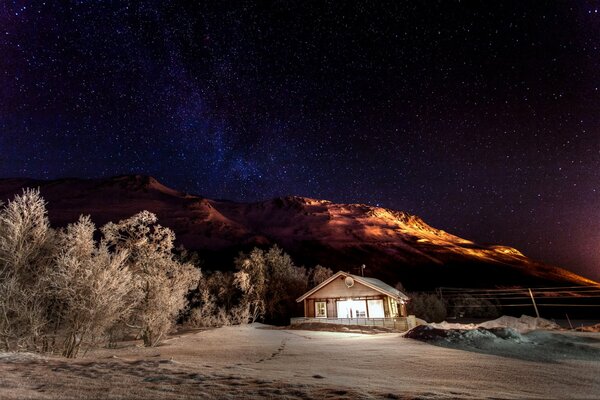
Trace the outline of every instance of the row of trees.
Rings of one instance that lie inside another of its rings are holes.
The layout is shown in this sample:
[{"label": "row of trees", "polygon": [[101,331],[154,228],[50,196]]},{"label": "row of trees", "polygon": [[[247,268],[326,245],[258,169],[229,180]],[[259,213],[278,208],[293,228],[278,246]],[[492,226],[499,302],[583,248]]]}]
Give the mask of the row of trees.
[{"label": "row of trees", "polygon": [[268,250],[255,249],[247,254],[242,254],[235,260],[236,272],[217,272],[203,276],[185,251],[174,252],[175,235],[172,230],[159,225],[154,214],[144,211],[117,223],[108,223],[98,230],[87,216],[61,230],[51,229],[44,201],[38,191],[27,189],[0,210],[0,345],[7,350],[22,350],[42,352],[59,352],[66,357],[76,357],[82,347],[110,343],[131,333],[142,339],[145,346],[156,346],[179,320],[192,326],[215,326],[253,322],[258,320],[279,321],[287,318],[296,305],[295,300],[311,285],[317,284],[331,276],[332,270],[318,266],[310,270],[295,266],[290,257],[276,246]]},{"label": "row of trees", "polygon": [[155,346],[171,328],[180,312],[185,307],[188,290],[196,288],[201,274],[193,265],[177,261],[173,254],[174,233],[169,229],[158,225],[156,216],[146,211],[117,223],[109,223],[100,229],[100,240],[95,239],[96,227],[87,216],[61,230],[55,230],[50,227],[44,201],[37,190],[25,190],[22,195],[17,196],[0,211],[0,337],[6,350],[59,351],[66,357],[75,357],[84,343],[91,344],[112,337],[122,325],[136,330],[146,346]]},{"label": "row of trees", "polygon": [[332,270],[318,265],[313,268],[297,267],[289,256],[276,245],[268,250],[256,248],[248,253],[241,253],[234,261],[236,272],[223,272],[219,271],[203,276],[201,284],[192,304],[190,315],[187,321],[191,326],[201,327],[206,326],[217,326],[259,321],[265,321],[273,323],[288,323],[290,315],[300,311],[295,299],[307,291],[309,287],[316,286],[334,274]]}]

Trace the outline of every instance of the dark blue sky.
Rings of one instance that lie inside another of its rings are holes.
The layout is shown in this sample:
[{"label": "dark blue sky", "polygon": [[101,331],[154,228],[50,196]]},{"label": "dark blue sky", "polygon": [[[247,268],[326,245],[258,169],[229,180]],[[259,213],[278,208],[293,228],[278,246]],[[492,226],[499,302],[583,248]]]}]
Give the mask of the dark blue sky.
[{"label": "dark blue sky", "polygon": [[526,254],[600,279],[600,19],[599,2],[432,2],[355,2],[348,6],[336,1],[216,2],[157,1],[55,2],[5,1],[0,6],[0,176],[42,178],[107,176],[126,173],[149,173],[171,187],[212,197],[249,201],[294,194],[345,202],[364,202],[413,212],[437,227],[476,241],[514,245]]}]

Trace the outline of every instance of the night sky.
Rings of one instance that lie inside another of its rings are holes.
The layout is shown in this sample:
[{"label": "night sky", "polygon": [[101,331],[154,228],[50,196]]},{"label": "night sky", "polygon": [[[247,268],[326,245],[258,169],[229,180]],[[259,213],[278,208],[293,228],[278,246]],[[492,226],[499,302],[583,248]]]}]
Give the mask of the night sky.
[{"label": "night sky", "polygon": [[151,174],[168,186],[209,197],[251,201],[292,194],[345,202],[361,202],[403,210],[419,215],[434,226],[473,240],[511,245],[538,259],[563,266],[600,280],[600,2],[578,1],[467,2],[463,1],[358,2],[289,0],[272,2],[122,1],[2,1],[0,8],[0,177],[99,177],[130,173]]}]

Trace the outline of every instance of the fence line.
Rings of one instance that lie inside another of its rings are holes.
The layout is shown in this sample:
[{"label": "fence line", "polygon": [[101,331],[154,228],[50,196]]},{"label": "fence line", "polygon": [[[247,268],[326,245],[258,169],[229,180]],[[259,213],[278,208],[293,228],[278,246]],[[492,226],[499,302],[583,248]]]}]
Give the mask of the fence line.
[{"label": "fence line", "polygon": [[445,302],[448,309],[453,310],[485,309],[491,307],[509,308],[518,307],[534,307],[538,315],[537,306],[544,309],[577,308],[582,310],[587,309],[600,308],[600,285],[592,285],[590,286],[565,286],[530,288],[517,287],[507,288],[459,288],[441,287],[432,292],[426,292],[437,296]]}]

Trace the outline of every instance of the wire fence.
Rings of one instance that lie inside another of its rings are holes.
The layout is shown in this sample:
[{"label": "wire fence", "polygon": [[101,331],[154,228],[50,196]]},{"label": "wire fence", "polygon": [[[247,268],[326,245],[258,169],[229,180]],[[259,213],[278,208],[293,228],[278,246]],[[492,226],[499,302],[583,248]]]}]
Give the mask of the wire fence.
[{"label": "wire fence", "polygon": [[494,288],[485,289],[479,288],[462,288],[440,287],[434,293],[443,301],[448,309],[474,310],[488,308],[492,306],[511,309],[515,310],[519,308],[530,308],[539,316],[540,310],[555,313],[562,309],[564,313],[570,309],[579,313],[598,314],[597,309],[600,309],[600,285],[593,285],[589,286],[563,286],[530,288],[516,287]]}]

